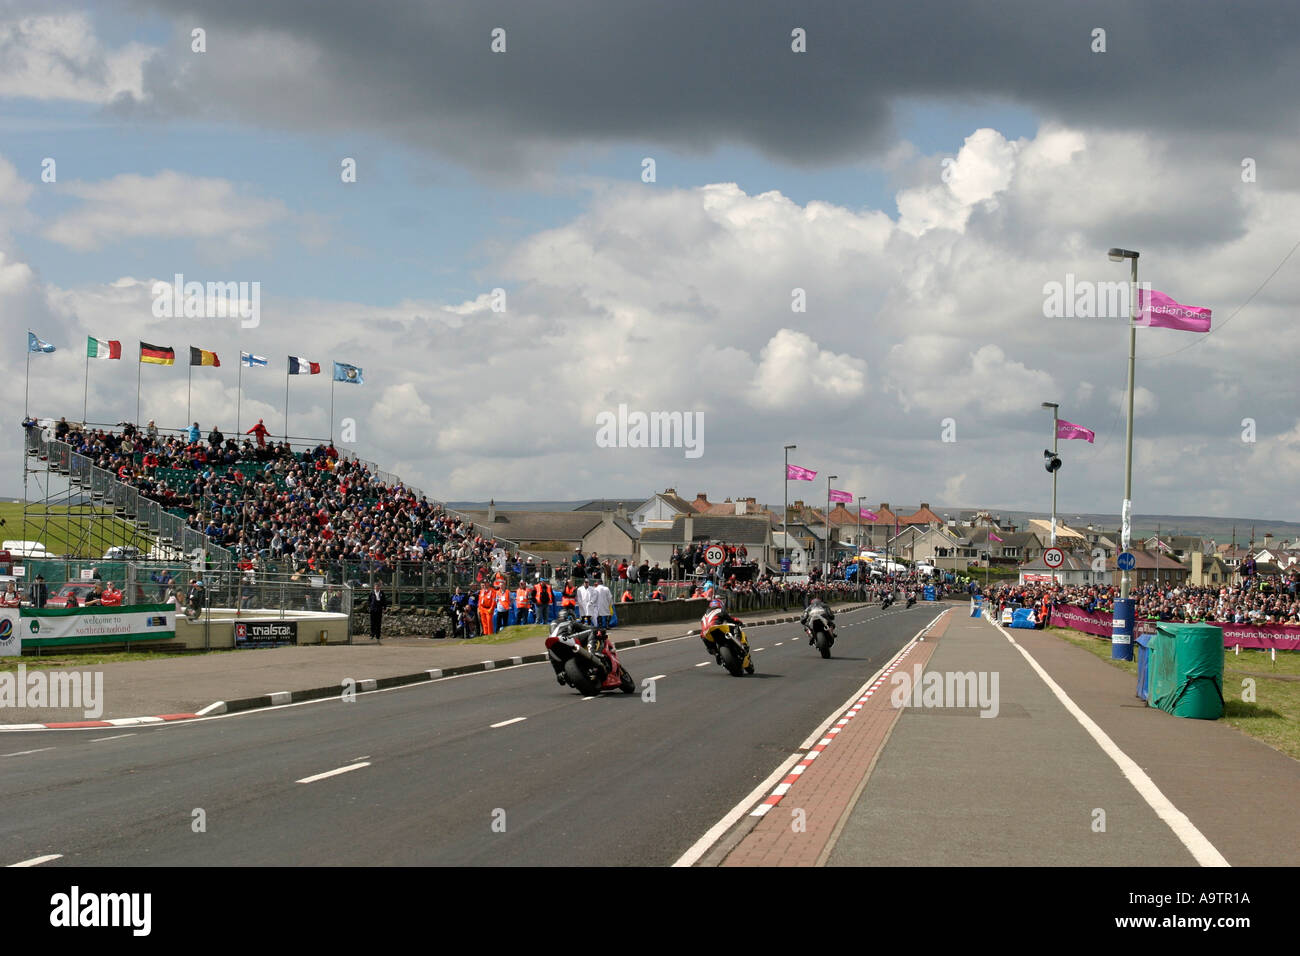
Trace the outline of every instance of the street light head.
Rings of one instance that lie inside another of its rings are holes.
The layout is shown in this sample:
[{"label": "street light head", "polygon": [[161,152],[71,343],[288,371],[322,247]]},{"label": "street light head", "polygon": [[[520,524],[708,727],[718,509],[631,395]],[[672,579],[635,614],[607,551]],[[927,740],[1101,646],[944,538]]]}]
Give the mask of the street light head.
[{"label": "street light head", "polygon": [[783,447],[787,450],[792,450],[797,448],[797,445],[791,444],[790,445],[786,445]]},{"label": "street light head", "polygon": [[1108,252],[1108,256],[1111,261],[1118,262],[1128,259],[1136,259],[1140,256],[1138,252],[1119,248],[1111,248]]},{"label": "street light head", "polygon": [[1043,402],[1040,407],[1054,409],[1059,408],[1059,404],[1050,402]]}]

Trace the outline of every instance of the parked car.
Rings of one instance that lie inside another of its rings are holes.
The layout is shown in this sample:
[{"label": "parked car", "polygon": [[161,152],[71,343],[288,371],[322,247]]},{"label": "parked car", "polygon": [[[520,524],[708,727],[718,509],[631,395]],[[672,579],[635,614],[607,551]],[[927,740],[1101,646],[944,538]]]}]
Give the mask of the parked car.
[{"label": "parked car", "polygon": [[142,559],[143,555],[139,548],[132,546],[115,546],[110,548],[103,554],[103,560],[126,560],[137,561]]},{"label": "parked car", "polygon": [[14,540],[6,540],[0,546],[0,550],[9,552],[12,558],[19,558],[42,559],[55,557],[41,541]]}]

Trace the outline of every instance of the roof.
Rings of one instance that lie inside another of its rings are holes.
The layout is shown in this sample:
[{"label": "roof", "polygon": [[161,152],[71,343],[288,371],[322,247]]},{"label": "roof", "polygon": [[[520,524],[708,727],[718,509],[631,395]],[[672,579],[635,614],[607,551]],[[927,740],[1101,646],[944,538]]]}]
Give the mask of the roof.
[{"label": "roof", "polygon": [[[1042,543],[1042,537],[1037,533],[1032,531],[1016,532],[1004,532],[986,528],[980,528],[971,530],[969,539],[972,546],[998,545],[1005,548],[1010,547],[1023,548],[1033,545],[1038,545]],[[1001,541],[989,541],[988,537],[990,530],[997,534]]]},{"label": "roof", "polygon": [[680,496],[676,494],[674,490],[670,489],[655,496],[669,505],[679,513],[688,514],[694,514],[695,510],[691,503]]},{"label": "roof", "polygon": [[[1132,549],[1129,553],[1133,554],[1135,561],[1135,570],[1153,570],[1157,568],[1164,570],[1188,570],[1186,565],[1164,552],[1149,551],[1141,549]],[[1107,557],[1107,570],[1117,570],[1117,556]]]},{"label": "roof", "polygon": [[[598,527],[604,519],[603,514],[589,511],[546,512],[536,511],[497,511],[495,521],[490,524],[487,520],[488,511],[468,511],[464,513],[478,523],[491,528],[494,535],[517,542],[542,541],[552,541],[581,542],[584,537]],[[624,517],[614,516],[613,523],[631,539],[635,540],[639,537],[636,530]]]},{"label": "roof", "polygon": [[[1058,541],[1062,538],[1077,538],[1081,540],[1086,540],[1085,535],[1065,525],[1058,516],[1056,525],[1057,529],[1056,534]],[[1027,523],[1030,527],[1029,530],[1036,531],[1047,535],[1050,541],[1051,527],[1051,521],[1042,519],[1029,519]]]},{"label": "roof", "polygon": [[928,504],[922,503],[916,512],[910,515],[900,517],[899,521],[901,525],[928,524],[934,523],[943,524],[943,519],[929,508]]},{"label": "roof", "polygon": [[[707,540],[749,545],[762,545],[767,543],[770,525],[765,515],[741,516],[718,516],[696,515],[693,519],[692,530],[693,540]],[[660,543],[685,544],[685,516],[676,516],[671,529],[653,528],[643,532],[640,539],[645,543]]]},{"label": "roof", "polygon": [[615,512],[621,507],[630,512],[636,510],[646,499],[634,498],[636,499],[596,499],[588,502],[574,509],[575,511],[594,512],[610,511]]}]

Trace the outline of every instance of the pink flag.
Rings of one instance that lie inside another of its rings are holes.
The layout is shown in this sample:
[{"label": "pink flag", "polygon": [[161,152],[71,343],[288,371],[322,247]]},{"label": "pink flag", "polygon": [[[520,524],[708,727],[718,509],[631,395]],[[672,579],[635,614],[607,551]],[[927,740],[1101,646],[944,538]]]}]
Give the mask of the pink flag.
[{"label": "pink flag", "polygon": [[1147,290],[1139,289],[1137,323],[1144,326],[1168,328],[1204,333],[1209,331],[1211,323],[1211,309],[1181,305],[1164,293],[1149,289],[1150,297],[1148,302],[1146,296]]},{"label": "pink flag", "polygon": [[850,503],[853,501],[853,496],[849,492],[835,490],[832,489],[829,496],[829,500],[833,502]]},{"label": "pink flag", "polygon": [[817,472],[793,465],[787,465],[787,480],[804,480],[811,481],[816,477]]},{"label": "pink flag", "polygon": [[1058,439],[1084,439],[1090,443],[1094,442],[1095,436],[1095,432],[1089,429],[1068,422],[1063,420],[1058,420],[1056,435]]},{"label": "pink flag", "polygon": [[867,509],[860,509],[859,516],[869,521],[878,521],[879,515]]},{"label": "pink flag", "polygon": [[1005,540],[1001,538],[991,531],[990,531],[988,536],[989,540],[1001,543]]}]

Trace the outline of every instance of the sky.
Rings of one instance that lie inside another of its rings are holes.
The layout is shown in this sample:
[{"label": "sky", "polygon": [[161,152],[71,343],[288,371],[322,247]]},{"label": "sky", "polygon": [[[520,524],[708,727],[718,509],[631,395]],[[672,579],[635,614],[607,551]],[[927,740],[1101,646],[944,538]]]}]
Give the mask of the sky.
[{"label": "sky", "polygon": [[[139,416],[168,428],[198,422],[284,433],[287,355],[321,362],[326,374],[289,380],[288,433],[329,438],[441,500],[643,498],[671,486],[686,497],[782,499],[783,447],[818,480],[789,483],[789,499],[825,500],[826,481],[865,500],[1048,510],[1051,403],[1097,438],[1061,442],[1060,512],[1119,512],[1123,496],[1128,332],[1123,315],[1085,306],[1050,316],[1047,289],[1127,281],[1108,248],[1138,250],[1139,280],[1214,315],[1210,334],[1138,328],[1133,461],[1135,512],[1296,518],[1291,491],[1300,458],[1296,357],[1300,352],[1300,148],[1300,9],[1289,3],[1040,2],[879,4],[588,0],[414,3],[0,0],[0,334],[11,393],[23,381],[32,415],[78,419],[115,423]],[[258,319],[157,314],[155,282],[256,282]],[[637,447],[637,430],[602,440],[599,423],[620,409],[697,421],[696,447]],[[137,341],[174,346],[180,365],[136,369]],[[0,493],[22,494],[16,441],[0,449]],[[123,341],[123,361],[85,363],[86,336]],[[365,383],[335,385],[331,417],[330,361],[361,366]],[[217,351],[221,368],[187,368],[188,346]],[[25,352],[27,328],[58,349],[49,355]],[[240,350],[268,357],[269,368],[238,370]]]}]

